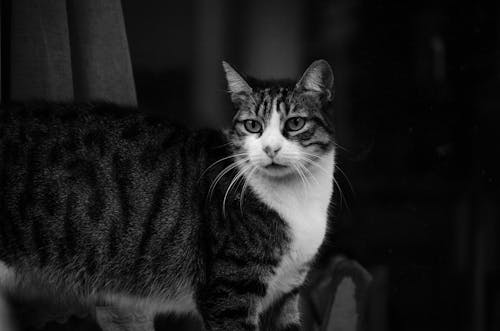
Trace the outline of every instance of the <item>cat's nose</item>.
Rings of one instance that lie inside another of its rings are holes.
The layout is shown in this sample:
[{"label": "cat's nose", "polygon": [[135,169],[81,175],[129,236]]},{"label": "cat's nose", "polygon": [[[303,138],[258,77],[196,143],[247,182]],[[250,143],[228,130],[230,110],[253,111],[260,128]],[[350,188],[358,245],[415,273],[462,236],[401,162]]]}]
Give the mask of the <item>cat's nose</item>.
[{"label": "cat's nose", "polygon": [[281,148],[281,146],[274,146],[268,145],[264,147],[264,151],[271,159],[274,158]]}]

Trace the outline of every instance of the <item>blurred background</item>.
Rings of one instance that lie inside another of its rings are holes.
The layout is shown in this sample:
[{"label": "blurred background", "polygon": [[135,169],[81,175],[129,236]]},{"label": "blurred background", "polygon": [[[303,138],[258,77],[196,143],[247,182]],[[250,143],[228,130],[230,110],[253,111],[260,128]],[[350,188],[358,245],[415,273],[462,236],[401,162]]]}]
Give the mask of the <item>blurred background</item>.
[{"label": "blurred background", "polygon": [[372,282],[365,312],[368,330],[500,330],[499,174],[500,164],[500,1],[294,0],[151,1],[3,0],[1,7],[2,102],[36,99],[56,101],[86,101],[103,100],[126,105],[135,105],[193,127],[226,125],[232,116],[220,62],[226,60],[243,72],[259,78],[297,78],[314,59],[324,58],[333,66],[336,84],[333,118],[336,126],[340,171],[335,174],[344,197],[337,193],[330,234],[318,265],[326,265],[333,255],[355,260],[371,274]]}]

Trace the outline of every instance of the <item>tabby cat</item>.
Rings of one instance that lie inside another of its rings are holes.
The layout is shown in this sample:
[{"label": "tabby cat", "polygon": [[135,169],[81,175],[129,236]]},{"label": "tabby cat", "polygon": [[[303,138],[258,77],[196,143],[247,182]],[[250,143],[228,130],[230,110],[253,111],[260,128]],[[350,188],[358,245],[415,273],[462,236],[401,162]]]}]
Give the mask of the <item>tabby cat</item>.
[{"label": "tabby cat", "polygon": [[330,199],[332,194],[335,150],[328,112],[333,95],[333,75],[328,62],[319,59],[309,67],[299,81],[261,81],[243,77],[227,63],[223,63],[232,102],[236,111],[231,128],[223,132],[208,130],[190,131],[128,109],[104,105],[22,105],[3,107],[0,114],[0,284],[3,298],[22,301],[45,296],[55,298],[62,304],[94,305],[98,302],[155,313],[194,313],[201,317],[206,330],[259,330],[259,316],[275,303],[280,302],[273,330],[299,330],[298,291],[325,236]]}]

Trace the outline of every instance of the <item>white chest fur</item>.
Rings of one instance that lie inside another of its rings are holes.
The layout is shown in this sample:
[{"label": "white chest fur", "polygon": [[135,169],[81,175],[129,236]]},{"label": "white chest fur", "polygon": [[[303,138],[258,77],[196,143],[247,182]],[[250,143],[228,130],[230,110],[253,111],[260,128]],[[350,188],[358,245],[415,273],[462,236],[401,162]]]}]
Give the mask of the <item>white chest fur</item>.
[{"label": "white chest fur", "polygon": [[278,296],[291,290],[302,283],[306,275],[302,272],[304,265],[314,257],[323,241],[326,232],[328,207],[333,190],[334,152],[321,158],[317,166],[312,166],[306,184],[299,177],[289,181],[274,181],[263,177],[251,179],[250,183],[263,202],[278,212],[283,219],[289,226],[291,239],[290,249],[282,260],[270,282],[268,294],[263,303],[263,309]]}]

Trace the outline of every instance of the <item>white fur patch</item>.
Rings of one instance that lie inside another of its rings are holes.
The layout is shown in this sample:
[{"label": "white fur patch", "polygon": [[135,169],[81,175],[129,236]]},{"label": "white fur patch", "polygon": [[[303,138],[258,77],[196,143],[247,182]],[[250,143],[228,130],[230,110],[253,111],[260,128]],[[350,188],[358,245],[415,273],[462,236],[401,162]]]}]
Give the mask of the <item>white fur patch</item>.
[{"label": "white fur patch", "polygon": [[271,280],[268,295],[265,299],[261,309],[264,309],[280,295],[289,291],[303,282],[306,274],[301,271],[305,264],[313,259],[323,241],[326,231],[328,214],[328,208],[333,190],[334,152],[332,151],[321,158],[318,162],[318,167],[310,166],[311,173],[308,177],[308,183],[304,184],[299,176],[284,180],[275,179],[271,177],[261,176],[253,176],[249,178],[249,183],[263,202],[279,213],[290,228],[291,236],[291,248],[278,267],[276,273]]}]

